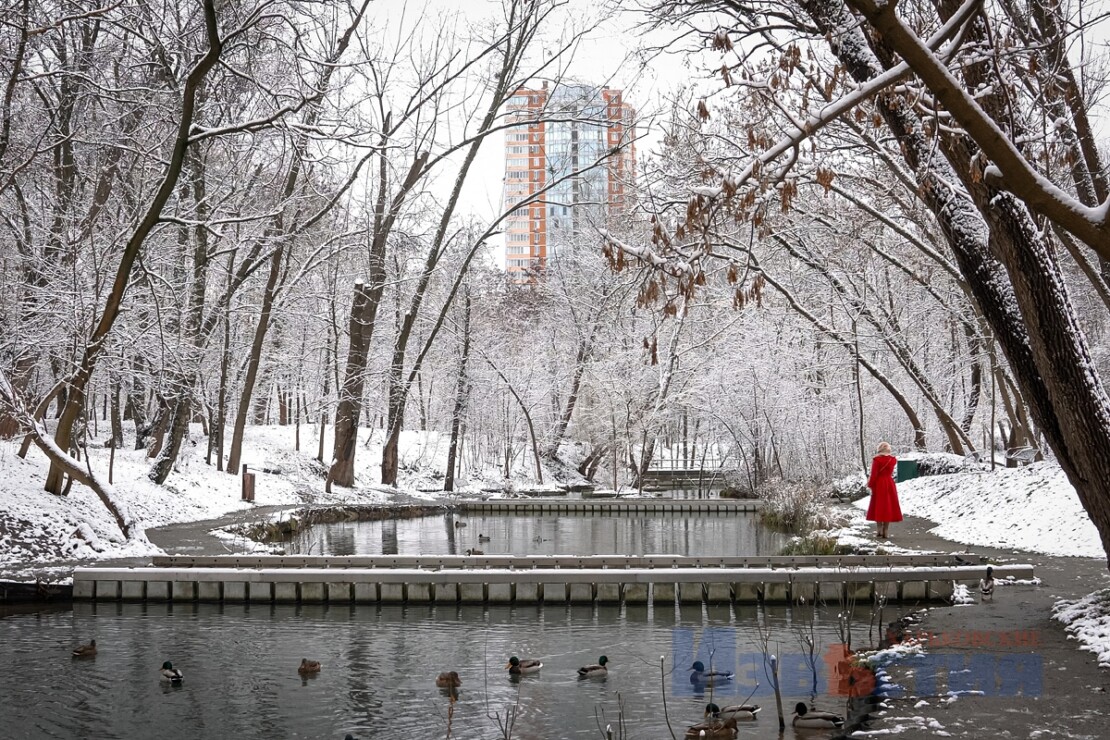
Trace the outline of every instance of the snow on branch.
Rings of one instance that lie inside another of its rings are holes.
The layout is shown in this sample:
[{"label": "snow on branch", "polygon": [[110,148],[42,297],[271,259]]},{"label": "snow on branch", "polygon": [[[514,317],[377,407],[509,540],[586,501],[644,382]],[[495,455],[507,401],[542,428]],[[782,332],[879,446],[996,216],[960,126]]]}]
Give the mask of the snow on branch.
[{"label": "snow on branch", "polygon": [[[853,91],[826,105],[788,133],[773,146],[754,159],[739,174],[724,174],[720,186],[693,188],[691,192],[712,198],[733,193],[762,171],[764,166],[788,152],[794,151],[804,141],[826,126],[875,95],[898,82],[915,70],[906,62],[902,62],[860,86]],[[955,35],[954,45],[959,43],[958,32],[978,8],[979,0],[968,0],[924,45],[930,54]],[[952,49],[944,51],[947,56]]]},{"label": "snow on branch", "polygon": [[[912,69],[930,91],[993,163],[984,169],[984,176],[993,184],[1014,194],[1031,209],[1079,238],[1103,258],[1110,259],[1110,200],[1092,208],[1084,205],[1035,169],[1020,152],[1011,139],[980,106],[973,96],[935,55],[929,43],[924,41],[898,17],[895,4],[876,0],[848,0],[849,4],[863,15]],[[960,12],[970,7],[977,11],[982,0],[966,0]]]},{"label": "snow on branch", "polygon": [[641,260],[659,270],[674,277],[681,277],[693,274],[693,266],[686,260],[663,257],[649,246],[636,247],[621,240],[615,236],[607,229],[599,228],[598,233],[609,246]]}]

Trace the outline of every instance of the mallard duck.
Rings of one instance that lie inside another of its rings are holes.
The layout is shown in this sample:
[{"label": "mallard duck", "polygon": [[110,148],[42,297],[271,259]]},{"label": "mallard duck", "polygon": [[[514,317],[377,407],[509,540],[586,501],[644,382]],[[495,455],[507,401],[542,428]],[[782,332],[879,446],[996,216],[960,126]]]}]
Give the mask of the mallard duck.
[{"label": "mallard duck", "polygon": [[809,710],[804,703],[800,702],[796,705],[796,715],[792,721],[793,727],[803,729],[838,729],[844,726],[844,719],[839,715],[830,712]]},{"label": "mallard duck", "polygon": [[691,667],[690,683],[709,683],[726,681],[730,680],[734,677],[733,673],[722,671],[706,671],[704,664],[700,661],[695,661]]},{"label": "mallard duck", "polygon": [[484,551],[476,548],[470,548],[465,551],[465,555],[472,556],[485,555]]},{"label": "mallard duck", "polygon": [[516,656],[512,656],[506,666],[510,674],[517,675],[534,673],[539,671],[544,666],[541,661],[533,659],[527,659],[521,660]]},{"label": "mallard duck", "polygon": [[321,672],[321,663],[318,661],[313,661],[303,658],[297,671],[301,674],[313,674]]},{"label": "mallard duck", "polygon": [[467,526],[467,523],[462,521],[456,521],[454,525],[456,529],[457,528],[462,528]]},{"label": "mallard duck", "polygon": [[993,577],[993,568],[988,566],[985,578],[980,580],[980,591],[983,598],[993,598],[993,592],[995,585],[995,580]]},{"label": "mallard duck", "polygon": [[577,671],[579,677],[598,677],[607,675],[607,667],[608,659],[605,655],[601,655],[596,664],[587,665],[579,668]]},{"label": "mallard duck", "polygon": [[80,645],[72,651],[72,656],[75,658],[88,658],[95,657],[97,653],[96,640],[94,639],[87,644]]},{"label": "mallard duck", "polygon": [[167,682],[173,684],[181,684],[183,680],[183,673],[179,670],[174,668],[170,661],[165,661],[162,665],[160,672],[160,681]]},{"label": "mallard duck", "polygon": [[757,705],[730,705],[722,708],[713,703],[708,703],[705,709],[705,716],[716,719],[725,720],[731,719],[737,721],[754,721],[761,708]]},{"label": "mallard duck", "polygon": [[689,727],[685,734],[686,739],[729,740],[736,737],[738,731],[735,719],[720,720],[716,719],[710,719]]},{"label": "mallard duck", "polygon": [[487,535],[482,534],[478,534],[478,540],[481,544],[482,543],[484,542],[487,543],[491,541],[491,537]]},{"label": "mallard duck", "polygon": [[436,686],[440,688],[453,689],[461,686],[461,679],[457,671],[451,671],[449,672],[441,672],[437,677],[435,681]]}]

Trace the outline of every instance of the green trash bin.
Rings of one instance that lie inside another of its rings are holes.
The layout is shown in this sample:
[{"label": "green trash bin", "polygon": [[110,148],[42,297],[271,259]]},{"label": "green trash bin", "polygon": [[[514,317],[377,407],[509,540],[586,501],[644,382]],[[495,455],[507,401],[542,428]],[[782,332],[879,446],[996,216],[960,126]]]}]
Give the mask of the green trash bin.
[{"label": "green trash bin", "polygon": [[903,482],[918,477],[918,460],[897,460],[895,480],[898,482]]}]

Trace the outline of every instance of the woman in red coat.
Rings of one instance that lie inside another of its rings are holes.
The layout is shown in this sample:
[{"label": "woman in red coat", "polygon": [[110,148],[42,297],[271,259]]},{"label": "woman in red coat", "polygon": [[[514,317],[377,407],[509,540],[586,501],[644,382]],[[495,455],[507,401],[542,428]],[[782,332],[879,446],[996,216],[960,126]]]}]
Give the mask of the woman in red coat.
[{"label": "woman in red coat", "polygon": [[900,510],[895,483],[893,477],[897,460],[891,453],[891,445],[882,441],[878,446],[876,455],[873,460],[869,479],[867,485],[872,493],[866,516],[867,520],[877,522],[877,534],[879,538],[887,538],[890,523],[902,521],[903,517]]}]

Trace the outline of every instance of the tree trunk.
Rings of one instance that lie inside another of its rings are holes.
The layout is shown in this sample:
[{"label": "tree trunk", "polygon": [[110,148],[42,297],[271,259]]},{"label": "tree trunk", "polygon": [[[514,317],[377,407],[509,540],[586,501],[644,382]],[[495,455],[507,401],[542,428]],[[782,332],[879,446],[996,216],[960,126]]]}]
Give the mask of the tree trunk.
[{"label": "tree trunk", "polygon": [[179,394],[173,406],[167,409],[168,429],[168,439],[147,476],[155,483],[162,484],[168,477],[178,457],[182,443],[187,435],[191,411],[191,403],[188,395]]},{"label": "tree trunk", "polygon": [[600,320],[600,309],[595,316],[587,337],[579,343],[576,355],[570,390],[562,413],[559,418],[550,443],[546,452],[547,457],[553,459],[557,457],[559,448],[565,436],[574,412],[579,395],[582,380],[592,349],[593,342]]},{"label": "tree trunk", "polygon": [[325,355],[323,373],[324,377],[320,403],[319,432],[317,459],[320,463],[324,463],[325,438],[328,416],[327,410],[328,406],[328,399],[330,392],[330,347],[324,349]]},{"label": "tree trunk", "polygon": [[464,296],[462,333],[463,337],[461,354],[457,379],[455,403],[451,419],[450,438],[448,451],[444,484],[444,491],[454,491],[456,461],[458,456],[459,448],[460,430],[469,398],[469,387],[467,371],[470,348],[471,316],[471,297],[468,289]]},{"label": "tree trunk", "polygon": [[981,339],[973,324],[969,322],[960,322],[964,330],[968,348],[968,352],[972,359],[970,370],[970,387],[965,412],[960,424],[965,434],[970,434],[972,422],[979,406],[982,392],[982,357],[983,349]]},{"label": "tree trunk", "polygon": [[[188,427],[193,415],[193,392],[199,372],[206,339],[202,333],[209,260],[208,222],[210,214],[206,183],[206,161],[194,147],[187,156],[191,174],[188,191],[194,203],[198,224],[192,228],[191,282],[187,296],[182,340],[191,350],[182,360],[183,367],[171,376],[171,382],[176,379],[171,417],[168,427],[169,439],[149,473],[150,479],[158,485],[165,483],[177,460],[183,442],[188,434]],[[203,88],[197,97],[203,99]]]},{"label": "tree trunk", "polygon": [[135,451],[145,449],[147,435],[149,434],[147,414],[147,405],[145,383],[142,375],[145,371],[145,359],[140,355],[136,355],[132,362],[132,378],[131,385],[127,400],[127,407],[130,417],[134,421],[135,433]]},{"label": "tree trunk", "polygon": [[278,245],[270,257],[270,270],[263,294],[259,321],[254,334],[241,395],[238,406],[228,460],[227,472],[234,475],[238,473],[246,422],[250,411],[253,392],[258,373],[264,342],[269,326],[273,304],[282,267],[282,256],[286,245]]},{"label": "tree trunk", "polygon": [[332,463],[325,484],[326,490],[330,492],[332,483],[347,487],[354,486],[354,465],[357,442],[357,433],[362,407],[368,353],[382,296],[384,292],[386,275],[385,268],[387,240],[402,205],[421,177],[429,156],[427,152],[418,155],[411,164],[405,180],[392,200],[388,199],[389,165],[386,153],[388,143],[391,117],[386,115],[380,140],[381,152],[379,159],[379,188],[375,205],[375,213],[369,259],[369,289],[361,281],[356,284],[349,326],[349,347],[342,386],[338,388],[339,400],[336,416]]},{"label": "tree trunk", "polygon": [[[230,311],[225,308],[223,319],[223,344],[221,353],[220,374],[217,403],[216,422],[213,427],[213,433],[210,439],[210,444],[215,444],[216,453],[216,467],[221,473],[224,469],[224,462],[228,389],[230,365]],[[228,272],[229,288],[231,279],[234,255],[230,255],[229,259]]]},{"label": "tree trunk", "polygon": [[376,310],[369,305],[376,304],[372,293],[363,282],[355,282],[349,325],[349,349],[344,383],[341,389],[335,424],[335,436],[332,462],[325,487],[330,491],[332,482],[345,487],[354,486],[354,464],[362,397],[364,392],[366,364]]},{"label": "tree trunk", "polygon": [[111,446],[117,449],[122,447],[123,443],[123,425],[121,411],[121,384],[118,378],[114,378],[111,387],[110,420],[111,418]]}]

